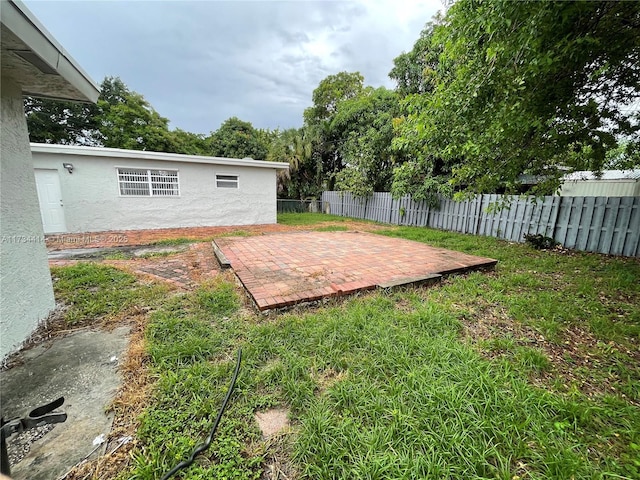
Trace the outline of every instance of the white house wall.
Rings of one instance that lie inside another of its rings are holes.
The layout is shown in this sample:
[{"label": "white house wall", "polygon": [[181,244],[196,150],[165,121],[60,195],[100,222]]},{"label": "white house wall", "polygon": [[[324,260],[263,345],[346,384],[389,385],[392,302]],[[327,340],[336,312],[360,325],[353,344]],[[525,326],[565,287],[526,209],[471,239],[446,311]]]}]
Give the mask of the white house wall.
[{"label": "white house wall", "polygon": [[[59,173],[67,232],[95,232],[102,231],[261,224],[271,224],[276,222],[276,169],[266,168],[150,160],[103,157],[46,152],[33,152],[33,164],[36,169],[55,169]],[[120,196],[117,175],[117,167],[166,170],[178,170],[180,196],[152,197]],[[216,188],[215,174],[239,175],[239,189]],[[71,174],[62,167],[62,163],[72,163],[74,168]]]},{"label": "white house wall", "polygon": [[41,220],[26,122],[24,113],[21,88],[12,80],[3,77],[1,81],[0,136],[0,330],[0,359],[19,347],[22,343],[55,306]]},{"label": "white house wall", "polygon": [[560,196],[572,196],[579,197],[583,196],[606,197],[640,196],[640,181],[634,180],[625,181],[625,180],[616,181],[598,180],[573,180],[566,181],[561,185]]}]

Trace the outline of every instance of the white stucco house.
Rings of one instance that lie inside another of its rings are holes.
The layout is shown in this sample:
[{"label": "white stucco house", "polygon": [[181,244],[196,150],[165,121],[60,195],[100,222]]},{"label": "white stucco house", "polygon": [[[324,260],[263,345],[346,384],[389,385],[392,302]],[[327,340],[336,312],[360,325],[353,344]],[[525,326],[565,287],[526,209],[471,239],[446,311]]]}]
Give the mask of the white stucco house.
[{"label": "white stucco house", "polygon": [[96,102],[99,95],[98,87],[24,5],[16,0],[0,0],[1,99],[0,112],[0,360],[19,347],[55,306],[38,200],[34,171],[23,104],[23,95],[41,96],[83,102]]},{"label": "white stucco house", "polygon": [[31,149],[44,233],[102,232],[106,231],[211,226],[270,224],[276,223],[276,171],[289,168],[288,164],[247,159],[238,159],[107,148],[42,144],[33,143]]}]

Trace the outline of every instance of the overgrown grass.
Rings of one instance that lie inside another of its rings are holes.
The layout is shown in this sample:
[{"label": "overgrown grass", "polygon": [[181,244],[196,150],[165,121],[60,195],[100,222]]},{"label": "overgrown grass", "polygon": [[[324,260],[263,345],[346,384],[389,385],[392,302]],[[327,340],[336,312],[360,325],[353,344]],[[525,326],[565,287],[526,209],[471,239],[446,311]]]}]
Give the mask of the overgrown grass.
[{"label": "overgrown grass", "polygon": [[231,376],[235,348],[242,346],[245,358],[232,405],[210,450],[183,478],[259,478],[264,451],[248,447],[259,440],[252,413],[273,406],[289,406],[296,430],[291,454],[304,478],[599,478],[610,474],[633,479],[638,473],[636,446],[639,441],[640,411],[620,397],[608,395],[593,400],[579,394],[561,395],[531,385],[528,373],[549,367],[536,351],[504,343],[493,347],[514,350],[515,361],[491,361],[460,339],[462,324],[445,306],[423,299],[416,291],[372,294],[306,313],[299,311],[256,322],[236,318],[232,286],[223,282],[206,286],[186,297],[176,298],[153,317],[148,333],[149,349],[158,379],[156,398],[144,417],[139,435],[145,446],[138,453],[132,478],[151,479],[188,456],[192,448],[206,436]]},{"label": "overgrown grass", "polygon": [[134,276],[115,268],[95,263],[88,263],[80,262],[72,266],[51,268],[53,279],[54,290],[57,298],[62,300],[69,307],[65,314],[65,320],[72,324],[87,321],[97,320],[123,312],[135,306],[149,306],[158,303],[166,294],[168,289],[164,286],[153,284],[138,284]]},{"label": "overgrown grass", "polygon": [[[194,447],[206,438],[220,407],[232,373],[234,352],[244,327],[239,319],[233,317],[239,306],[239,300],[233,284],[218,281],[204,285],[190,295],[174,297],[167,301],[163,309],[153,314],[147,333],[148,348],[153,364],[152,369],[157,378],[154,402],[143,415],[138,435],[145,446],[135,454],[133,472],[122,472],[122,478],[155,479],[189,456]],[[262,456],[249,450],[250,443],[259,440],[258,431],[252,420],[253,405],[241,394],[231,404],[209,450],[185,474],[184,478],[196,479],[213,478],[258,479],[261,473]]]},{"label": "overgrown grass", "polygon": [[552,340],[561,341],[567,328],[573,325],[588,329],[601,340],[618,342],[628,346],[635,345],[640,333],[640,261],[632,258],[618,258],[580,252],[537,251],[525,245],[509,243],[492,238],[458,234],[423,228],[403,227],[378,233],[419,241],[431,245],[497,259],[499,262],[493,275],[475,273],[447,283],[444,288],[429,291],[433,299],[463,314],[465,309],[471,310],[472,314],[482,307],[501,311],[513,320],[530,325]]},{"label": "overgrown grass", "polygon": [[303,473],[310,478],[511,478],[515,476],[535,478],[589,478],[608,472],[631,476],[637,472],[632,462],[622,466],[611,452],[633,454],[631,444],[638,441],[640,411],[612,398],[608,407],[579,398],[555,395],[530,385],[526,376],[509,364],[486,361],[474,349],[460,341],[461,324],[447,310],[432,302],[414,302],[410,308],[397,308],[412,297],[404,293],[390,296],[378,294],[354,300],[344,305],[301,316],[288,314],[272,324],[253,329],[248,336],[248,347],[257,376],[255,390],[273,390],[275,399],[285,399],[299,425],[294,455]]},{"label": "overgrown grass", "polygon": [[[383,233],[500,260],[494,272],[455,276],[434,287],[367,294],[327,306],[264,317],[238,314],[239,300],[236,286],[218,279],[188,294],[171,297],[153,314],[147,332],[151,368],[157,379],[154,400],[143,415],[132,471],[122,472],[121,478],[155,479],[184,459],[207,436],[230,380],[236,348],[243,347],[244,359],[235,394],[212,445],[180,478],[260,478],[267,455],[253,418],[254,413],[271,407],[288,407],[293,425],[289,454],[303,478],[446,478],[555,479],[640,478],[640,375],[637,361],[640,333],[640,264],[637,260],[578,253],[545,252],[495,239],[405,227]],[[310,214],[290,221],[313,225]],[[474,339],[474,328],[484,325],[486,332]],[[135,289],[135,283],[121,283],[123,289]]]}]

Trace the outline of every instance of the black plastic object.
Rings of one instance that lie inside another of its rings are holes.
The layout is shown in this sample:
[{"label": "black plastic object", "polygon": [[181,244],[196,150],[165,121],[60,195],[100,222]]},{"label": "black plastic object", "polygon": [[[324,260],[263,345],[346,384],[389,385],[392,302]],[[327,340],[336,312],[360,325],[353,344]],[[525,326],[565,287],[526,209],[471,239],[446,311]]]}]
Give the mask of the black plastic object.
[{"label": "black plastic object", "polygon": [[64,413],[50,413],[64,404],[64,397],[61,397],[49,403],[34,409],[24,418],[18,418],[11,420],[5,422],[4,418],[0,419],[0,470],[2,474],[10,476],[10,467],[6,442],[7,438],[14,434],[37,427],[49,424],[61,423],[67,420],[67,415]]},{"label": "black plastic object", "polygon": [[241,349],[238,349],[237,359],[234,373],[230,385],[213,426],[205,442],[195,447],[195,448],[188,459],[180,463],[163,476],[161,480],[167,480],[180,470],[189,466],[194,462],[195,457],[207,449],[210,445],[213,439],[215,433],[234,389],[239,372],[241,363],[242,353]]}]

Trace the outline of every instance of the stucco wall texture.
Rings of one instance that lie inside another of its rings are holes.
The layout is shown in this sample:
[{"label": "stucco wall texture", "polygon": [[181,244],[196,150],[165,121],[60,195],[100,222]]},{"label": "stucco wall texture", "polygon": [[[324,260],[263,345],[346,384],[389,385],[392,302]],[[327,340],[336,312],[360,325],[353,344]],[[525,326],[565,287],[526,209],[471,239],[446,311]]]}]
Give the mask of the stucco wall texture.
[{"label": "stucco wall texture", "polygon": [[[35,169],[53,169],[58,171],[68,233],[207,226],[226,226],[276,223],[276,169],[267,168],[137,159],[117,158],[33,151],[33,160]],[[117,167],[178,171],[180,195],[163,197],[121,196],[119,191]],[[237,175],[239,180],[239,189],[216,188],[216,174]],[[62,163],[72,163],[74,167],[71,174],[62,167]]]},{"label": "stucco wall texture", "polygon": [[19,346],[55,306],[37,194],[21,90],[18,85],[8,78],[2,77],[1,82],[0,130],[0,322],[0,360]]}]

